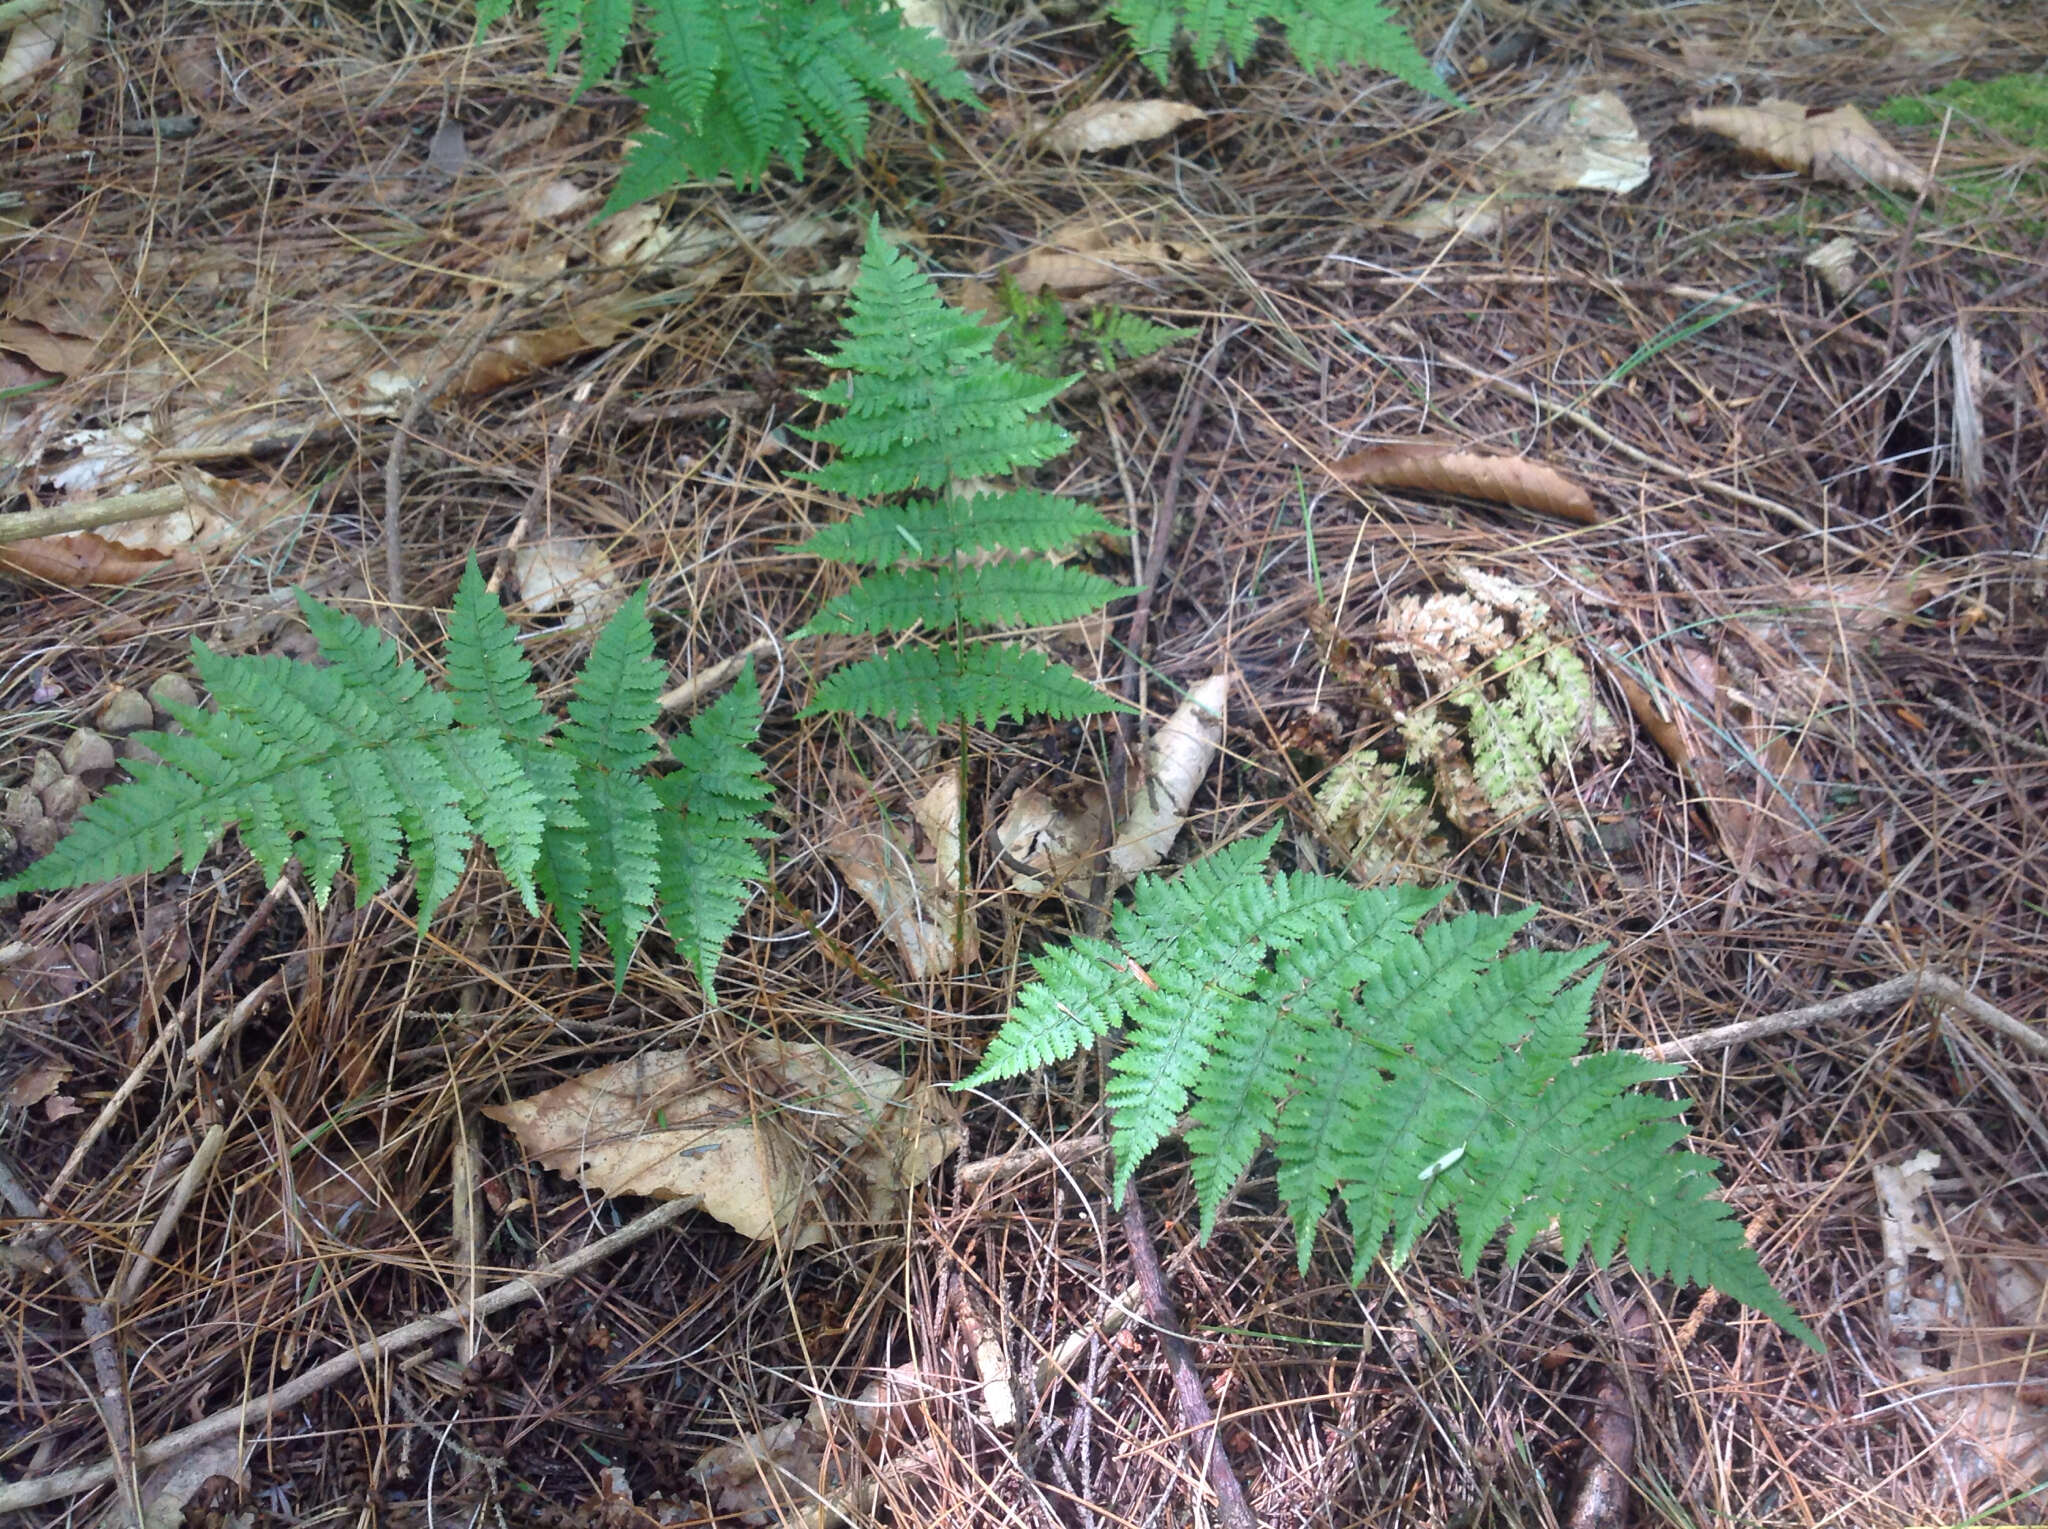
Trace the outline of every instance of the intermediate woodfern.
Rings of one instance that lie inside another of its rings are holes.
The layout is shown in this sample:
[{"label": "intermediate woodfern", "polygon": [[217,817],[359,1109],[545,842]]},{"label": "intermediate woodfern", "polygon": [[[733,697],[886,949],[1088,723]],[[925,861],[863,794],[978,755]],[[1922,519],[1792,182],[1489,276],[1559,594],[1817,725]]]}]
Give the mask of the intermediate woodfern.
[{"label": "intermediate woodfern", "polygon": [[347,858],[364,888],[387,885],[405,857],[413,863],[421,929],[455,888],[474,842],[481,838],[530,911],[547,898],[578,960],[585,912],[597,915],[621,984],[633,949],[659,909],[670,936],[710,992],[719,954],[763,868],[751,842],[764,834],[754,816],[770,794],[751,746],[760,724],[759,694],[750,672],[673,742],[677,771],[651,777],[662,678],[642,593],[631,598],[598,635],[559,730],[544,710],[515,632],[471,559],[449,616],[445,656],[449,688],[441,691],[380,632],[297,591],[299,604],[326,666],[273,657],[225,656],[194,640],[193,664],[216,705],[210,710],[164,703],[184,731],[136,737],[160,762],[130,762],[131,779],[95,799],[55,850],[0,886],[0,893],[63,888],[160,869],[181,858],[188,873],[232,826],[271,879],[296,858],[323,906]]},{"label": "intermediate woodfern", "polygon": [[1716,1189],[1716,1161],[1683,1151],[1682,1105],[1643,1089],[1682,1071],[1628,1051],[1584,1054],[1598,949],[1555,952],[1509,945],[1535,910],[1502,917],[1469,913],[1417,928],[1444,893],[1404,886],[1369,890],[1317,874],[1266,874],[1274,834],[1224,849],[1167,880],[1145,876],[1113,920],[1113,940],[1084,938],[1046,951],[966,1087],[1049,1066],[1112,1034],[1124,1042],[1108,1065],[1115,1196],[1188,1112],[1186,1135],[1205,1239],[1261,1147],[1269,1142],[1305,1272],[1315,1228],[1336,1196],[1353,1233],[1355,1281],[1384,1248],[1397,1265],[1440,1214],[1454,1216],[1466,1272],[1503,1230],[1510,1262],[1553,1226],[1568,1260],[1588,1251],[1603,1264],[1622,1250],[1646,1273],[1713,1287],[1764,1312],[1810,1345],[1819,1342],[1769,1282]]},{"label": "intermediate woodfern", "polygon": [[822,681],[807,711],[879,716],[932,730],[951,722],[1037,715],[1065,718],[1120,709],[1119,703],[1071,670],[1022,647],[969,636],[994,627],[1068,622],[1108,603],[1123,587],[1090,572],[1021,556],[1072,549],[1085,537],[1114,529],[1097,510],[1071,499],[1026,488],[990,489],[973,480],[1037,465],[1067,451],[1072,437],[1039,413],[1074,377],[1047,379],[996,359],[991,352],[1003,326],[983,324],[943,303],[934,283],[872,224],[840,346],[818,359],[849,375],[807,395],[844,413],[807,435],[838,450],[836,461],[804,476],[823,489],[858,496],[897,496],[922,488],[934,496],[873,506],[789,549],[868,571],[854,588],[834,598],[796,635],[921,633],[925,640],[843,667]]},{"label": "intermediate woodfern", "polygon": [[[759,182],[777,157],[800,179],[807,148],[815,140],[848,166],[863,153],[874,101],[892,104],[922,122],[912,79],[946,100],[973,102],[971,87],[937,34],[909,23],[887,0],[541,0],[537,12],[555,60],[580,33],[582,86],[608,78],[621,60],[636,15],[646,25],[657,72],[627,92],[648,110],[603,213],[649,199],[681,184],[729,175],[742,187]],[[513,0],[477,0],[478,32],[510,13]]]},{"label": "intermediate woodfern", "polygon": [[1239,66],[1247,63],[1267,21],[1279,22],[1293,53],[1305,68],[1318,69],[1351,64],[1368,64],[1444,101],[1457,101],[1381,0],[1112,0],[1111,13],[1130,30],[1133,45],[1160,82],[1166,83],[1177,38],[1185,36],[1197,64],[1206,64],[1224,50]]}]

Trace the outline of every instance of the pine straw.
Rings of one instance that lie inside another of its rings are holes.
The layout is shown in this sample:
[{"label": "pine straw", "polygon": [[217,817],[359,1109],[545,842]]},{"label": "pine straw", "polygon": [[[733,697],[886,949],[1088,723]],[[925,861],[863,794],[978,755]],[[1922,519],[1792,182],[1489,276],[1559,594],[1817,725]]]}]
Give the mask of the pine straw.
[{"label": "pine straw", "polygon": [[[1452,870],[1473,905],[1542,902],[1544,938],[1612,942],[1598,1025],[1619,1045],[1665,1040],[1937,964],[2022,1018],[2041,1014],[2048,901],[2040,555],[2039,273],[2018,208],[1929,202],[1873,223],[1870,197],[1753,173],[1672,125],[1712,56],[1740,83],[1825,104],[2040,63],[2002,11],[1939,73],[1898,44],[1926,14],[1814,6],[1791,18],[1731,4],[1508,23],[1465,9],[1452,56],[1501,63],[1469,90],[1487,120],[1515,118],[1563,87],[1623,89],[1658,154],[1657,177],[1633,198],[1565,197],[1492,243],[1418,249],[1376,225],[1475,174],[1470,125],[1369,78],[1184,79],[1217,116],[1169,141],[1073,167],[1028,156],[1015,117],[1084,98],[1101,38],[1009,23],[980,37],[1001,115],[944,122],[939,163],[904,123],[879,125],[871,165],[752,197],[685,194],[669,217],[695,227],[752,209],[833,217],[843,229],[799,257],[752,249],[682,301],[643,279],[637,332],[500,396],[430,411],[402,474],[408,612],[380,603],[387,418],[269,449],[234,472],[323,488],[314,512],[198,576],[85,594],[3,585],[10,783],[107,693],[178,666],[187,636],[258,650],[283,640],[277,592],[300,581],[426,640],[466,555],[566,531],[599,539],[624,580],[652,582],[661,648],[678,682],[801,620],[822,592],[814,565],[775,550],[832,509],[786,481],[806,457],[788,433],[834,311],[789,289],[847,254],[871,199],[948,271],[984,270],[1075,214],[1112,209],[1209,254],[1205,269],[1116,294],[1151,315],[1204,326],[1168,367],[1076,389],[1061,484],[1148,529],[1164,465],[1201,398],[1146,659],[1151,712],[1225,661],[1242,676],[1230,742],[1183,852],[1306,814],[1311,785],[1281,734],[1314,705],[1354,730],[1376,726],[1308,617],[1367,647],[1384,604],[1473,562],[1542,587],[1569,625],[1669,697],[1688,666],[1722,666],[1696,735],[1730,750],[1725,789],[1765,812],[1701,803],[1649,736],[1579,775],[1536,829],[1466,845]],[[99,1291],[137,1287],[116,1315],[136,1440],[154,1440],[368,1338],[575,1250],[634,1214],[532,1169],[476,1108],[655,1044],[727,1047],[753,1031],[830,1042],[931,1079],[960,1077],[1060,914],[999,892],[981,844],[983,967],[918,991],[816,852],[838,769],[908,786],[924,758],[901,738],[792,720],[814,655],[782,648],[766,667],[780,824],[773,889],[748,911],[715,1008],[656,950],[616,996],[479,872],[422,942],[397,894],[358,910],[283,901],[204,996],[192,990],[265,893],[243,857],[14,909],[3,1066],[62,1059],[83,1115],[8,1110],[4,1149],[37,1194],[162,1031],[173,1031],[51,1212]],[[1594,1387],[1621,1372],[1635,1401],[1641,1522],[1890,1523],[1960,1516],[1992,1494],[1956,1479],[1939,1404],[1902,1385],[1889,1351],[1871,1165],[1931,1145],[1948,1175],[2005,1214],[2007,1246],[2038,1246],[2047,1145],[2039,1059],[1918,1010],[1792,1035],[1704,1061],[1684,1085],[1770,1273],[1832,1344],[1815,1359],[1752,1317],[1700,1298],[1534,1258],[1462,1275],[1444,1238],[1353,1292],[1337,1245],[1297,1276],[1269,1178],[1253,1178],[1214,1244],[1196,1247],[1184,1171],[1170,1158],[1141,1181],[1231,1456],[1264,1523],[1549,1522],[1566,1511]],[[924,1385],[880,1461],[848,1457],[896,1523],[1184,1523],[1209,1511],[1153,1337],[1103,1326],[1131,1279],[1099,1154],[984,1179],[943,1177],[904,1227],[845,1229],[838,1247],[786,1256],[694,1217],[516,1312],[321,1392],[251,1438],[249,1505],[263,1522],[639,1523],[600,1486],[615,1464],[637,1498],[699,1501],[687,1470],[705,1450],[915,1363]],[[209,361],[311,319],[359,320],[399,354],[496,321],[467,285],[508,238],[496,182],[441,187],[421,165],[444,108],[506,152],[523,172],[599,178],[628,115],[543,73],[533,38],[504,33],[471,51],[464,18],[401,7],[212,7],[124,18],[86,93],[93,179],[17,111],[10,145],[32,216],[121,274],[127,317],[72,400],[88,412],[156,362],[152,332]],[[78,1301],[30,1258],[7,1289],[9,1478],[105,1458]],[[1594,528],[1339,489],[1317,464],[1422,432],[1529,454],[1582,477],[1612,517]],[[973,1103],[970,1158],[1084,1138],[1099,1128],[1085,1068]],[[1963,314],[1984,349],[1985,489],[1967,502],[1957,485],[1946,330]],[[1086,773],[1094,752],[1065,730],[975,738],[977,781],[996,792],[1026,760]],[[1019,1376],[1020,1428],[991,1429],[959,1313],[978,1306]],[[1859,237],[1887,287],[1839,305],[1798,259],[1836,231]],[[226,1147],[153,1263],[136,1257],[197,1142],[218,1122]],[[208,261],[277,272],[269,297],[205,317],[183,286]],[[298,953],[301,974],[201,1067],[191,1041]],[[1792,752],[1742,767],[1738,695],[1779,700]],[[211,39],[238,94],[196,101],[170,67],[181,37]],[[473,1161],[486,1216],[473,1269],[452,1240],[459,1165]],[[1929,580],[1898,619],[1856,628],[1828,594],[1882,595]],[[191,109],[206,131],[159,151],[115,119]],[[551,679],[573,671],[585,639],[556,630],[532,645]],[[1681,342],[1666,337],[1725,293],[1740,307]],[[1076,1335],[1063,1376],[1034,1391],[1033,1368]],[[1626,1347],[1621,1313],[1640,1297],[1649,1339]],[[1939,134],[1895,135],[1925,159]]]}]

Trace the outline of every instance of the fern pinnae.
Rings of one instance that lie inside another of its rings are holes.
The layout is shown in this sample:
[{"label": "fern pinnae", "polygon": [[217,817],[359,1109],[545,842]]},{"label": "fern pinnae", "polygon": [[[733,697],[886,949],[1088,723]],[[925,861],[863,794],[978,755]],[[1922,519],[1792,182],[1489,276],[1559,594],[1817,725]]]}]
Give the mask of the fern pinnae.
[{"label": "fern pinnae", "polygon": [[1111,923],[1117,939],[1044,955],[971,1084],[1052,1062],[1105,1035],[1123,1035],[1109,1081],[1115,1195],[1172,1128],[1178,1108],[1192,1097],[1187,1141],[1205,1238],[1262,1142],[1271,1140],[1277,1181],[1305,1271],[1317,1227],[1337,1198],[1353,1233],[1355,1280],[1381,1256],[1398,1265],[1432,1223],[1450,1213],[1466,1271],[1497,1237],[1515,1259],[1554,1224],[1565,1256],[1609,1260],[1623,1247],[1646,1273],[1718,1288],[1765,1313],[1807,1344],[1818,1342],[1765,1277],[1727,1206],[1714,1200],[1716,1163],[1685,1152],[1679,1104],[1650,1090],[1676,1070],[1632,1053],[1583,1053],[1600,977],[1597,949],[1549,951],[1513,943],[1534,913],[1465,914],[1417,929],[1441,893],[1403,887],[1368,893],[1324,877],[1264,875],[1270,836],[1223,850],[1167,881],[1145,876]]}]

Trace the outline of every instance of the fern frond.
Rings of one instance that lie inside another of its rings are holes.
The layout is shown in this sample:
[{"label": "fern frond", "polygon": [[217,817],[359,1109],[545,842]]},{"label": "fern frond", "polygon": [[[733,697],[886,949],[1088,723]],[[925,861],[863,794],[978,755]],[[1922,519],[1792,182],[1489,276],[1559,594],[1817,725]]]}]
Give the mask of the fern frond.
[{"label": "fern frond", "polygon": [[1119,359],[1136,360],[1151,356],[1182,340],[1194,338],[1199,331],[1154,323],[1121,307],[1107,306],[1093,310],[1089,317],[1087,339],[1099,349],[1104,367],[1112,365]]},{"label": "fern frond", "polygon": [[1038,979],[1021,990],[1010,1018],[986,1048],[979,1067],[959,1086],[973,1088],[1060,1062],[1120,1028],[1131,1013],[1140,984],[1129,974],[1122,951],[1105,941],[1082,936],[1065,945],[1053,947],[1036,958],[1034,966]]},{"label": "fern frond", "polygon": [[1355,1279],[1383,1249],[1397,1263],[1445,1212],[1455,1217],[1466,1270],[1505,1231],[1509,1257],[1522,1257],[1536,1234],[1555,1223],[1566,1255],[1606,1261],[1623,1249],[1646,1272],[1735,1294],[1811,1345],[1818,1342],[1765,1277],[1726,1206],[1713,1200],[1715,1162],[1685,1153],[1679,1104],[1644,1090],[1677,1071],[1632,1053],[1585,1054],[1591,1001],[1600,979],[1593,950],[1509,949],[1534,910],[1503,916],[1468,914],[1416,930],[1440,893],[1401,888],[1365,892],[1325,877],[1262,875],[1270,836],[1196,863],[1171,882],[1145,877],[1113,922],[1116,939],[1047,952],[970,1085],[1057,1060],[1103,1036],[1122,1034],[1109,1082],[1117,1194],[1193,1099],[1187,1138],[1205,1234],[1263,1143],[1273,1143],[1277,1185],[1294,1225],[1304,1269],[1316,1225],[1339,1196],[1356,1243]]},{"label": "fern frond", "polygon": [[1266,19],[1283,25],[1290,47],[1303,66],[1314,70],[1359,63],[1375,67],[1440,100],[1457,101],[1381,0],[1116,0],[1111,11],[1131,32],[1134,49],[1162,84],[1167,81],[1175,40],[1184,34],[1197,63],[1205,66],[1222,52],[1239,65],[1247,63]]},{"label": "fern frond", "polygon": [[1124,591],[1122,586],[1084,570],[1037,561],[1009,559],[985,564],[921,570],[889,569],[870,574],[853,589],[829,601],[795,637],[831,634],[907,632],[919,628],[942,635],[959,628],[1057,625],[1096,610]]},{"label": "fern frond", "polygon": [[706,996],[715,999],[714,974],[721,951],[744,910],[748,883],[767,877],[753,841],[766,835],[757,817],[772,795],[753,747],[762,721],[759,688],[750,662],[733,689],[698,716],[670,747],[679,768],[655,780],[654,789],[661,804],[658,885],[662,919],[679,953],[692,963]]},{"label": "fern frond", "polygon": [[853,375],[806,395],[845,411],[840,417],[805,433],[808,438],[839,448],[839,460],[801,477],[828,491],[863,496],[938,489],[955,480],[1000,475],[1049,460],[1071,448],[1072,437],[1052,421],[1033,417],[1075,378],[1047,379],[994,359],[992,352],[998,330],[945,305],[930,280],[872,224],[840,345],[816,359]]},{"label": "fern frond", "polygon": [[1007,717],[1017,721],[1034,716],[1063,720],[1130,709],[1124,703],[1046,657],[1009,644],[967,643],[956,648],[902,648],[839,669],[821,681],[803,716],[829,712],[880,718],[895,725],[931,729],[964,721],[992,726]]},{"label": "fern frond", "polygon": [[920,633],[948,642],[944,651],[905,649],[856,664],[825,678],[808,710],[885,717],[926,728],[975,719],[1082,716],[1121,708],[1069,668],[1011,646],[966,640],[968,630],[1064,623],[1105,605],[1121,587],[1083,569],[994,553],[1062,550],[1106,525],[1096,513],[1068,499],[1027,490],[966,494],[945,491],[957,481],[1029,467],[1067,449],[1071,438],[1053,422],[1033,416],[1067,383],[1034,376],[993,357],[995,332],[948,308],[927,279],[872,221],[841,344],[820,359],[851,372],[810,396],[845,411],[810,433],[812,439],[839,447],[838,459],[806,476],[821,487],[863,494],[897,493],[919,487],[939,491],[937,497],[870,511],[815,535],[805,549],[870,570],[854,588],[829,602],[799,635]]},{"label": "fern frond", "polygon": [[908,562],[944,563],[978,552],[1059,551],[1091,536],[1114,534],[1115,528],[1093,507],[1065,497],[1025,489],[871,507],[844,521],[820,528],[807,541],[781,549],[852,566],[889,567]]},{"label": "fern frond", "polygon": [[[551,70],[558,66],[563,55],[582,23],[583,0],[537,0],[536,13],[549,49],[549,66]],[[508,2],[495,7],[502,13],[510,8]]]},{"label": "fern frond", "polygon": [[404,857],[414,863],[421,929],[457,884],[479,837],[531,909],[543,895],[561,915],[572,951],[580,957],[582,912],[596,910],[612,948],[617,981],[650,917],[658,882],[668,923],[708,986],[720,946],[737,918],[746,880],[762,873],[750,841],[763,833],[753,818],[767,795],[751,745],[760,717],[753,679],[707,711],[676,746],[680,769],[655,786],[647,778],[662,678],[641,592],[606,626],[576,684],[568,725],[556,740],[514,633],[471,558],[449,616],[446,649],[449,690],[436,690],[385,635],[298,592],[301,609],[327,665],[220,654],[194,641],[194,665],[214,708],[165,703],[183,732],[136,735],[157,758],[128,764],[132,778],[94,799],[55,850],[0,887],[0,894],[67,887],[161,869],[181,857],[189,872],[232,826],[270,879],[296,858],[322,905],[347,861],[365,889],[388,884]]}]

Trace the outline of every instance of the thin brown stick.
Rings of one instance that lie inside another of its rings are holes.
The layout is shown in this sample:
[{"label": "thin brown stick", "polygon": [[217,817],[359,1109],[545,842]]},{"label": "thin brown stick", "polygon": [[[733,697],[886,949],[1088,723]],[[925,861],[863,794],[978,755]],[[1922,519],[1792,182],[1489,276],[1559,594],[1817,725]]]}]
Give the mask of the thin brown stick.
[{"label": "thin brown stick", "polygon": [[103,0],[66,0],[60,49],[60,71],[51,88],[47,121],[50,134],[57,139],[77,138],[81,130],[87,70],[97,50],[105,20]]},{"label": "thin brown stick", "polygon": [[[352,1375],[367,1374],[378,1361],[542,1295],[546,1287],[574,1275],[680,1219],[698,1206],[693,1197],[660,1204],[616,1231],[547,1266],[500,1285],[474,1302],[459,1303],[352,1347],[260,1397],[226,1409],[135,1451],[133,1462],[138,1469],[151,1469],[225,1435],[262,1428],[271,1418]],[[115,1463],[103,1462],[0,1486],[0,1515],[96,1489],[115,1477]]]},{"label": "thin brown stick", "polygon": [[[79,1303],[98,1389],[94,1398],[113,1457],[104,1467],[109,1477],[116,1480],[133,1529],[145,1529],[137,1463],[132,1448],[133,1429],[125,1371],[115,1342],[113,1325],[106,1305],[55,1227],[45,1222],[32,1232],[30,1240],[55,1266]],[[18,1215],[34,1221],[38,1214],[36,1197],[28,1191],[5,1156],[0,1154],[0,1195]]]},{"label": "thin brown stick", "polygon": [[657,702],[664,713],[671,713],[689,707],[704,694],[726,683],[739,673],[749,658],[762,656],[777,651],[780,642],[772,636],[764,636],[755,639],[738,652],[720,660],[663,694]]},{"label": "thin brown stick", "polygon": [[124,1272],[115,1280],[111,1302],[117,1310],[133,1302],[147,1284],[156,1258],[168,1242],[188,1205],[207,1182],[227,1140],[226,1126],[217,1121],[210,1125],[157,1217],[140,1250],[128,1256]]},{"label": "thin brown stick", "polygon": [[1930,970],[1901,976],[1860,991],[1802,1007],[1710,1029],[1691,1036],[1641,1049],[1641,1054],[1662,1061],[1688,1061],[1704,1053],[1728,1049],[1748,1042],[1847,1018],[1860,1017],[1924,995],[1962,1010],[1967,1015],[2037,1054],[2048,1057],[2048,1035],[1988,1003],[1951,976]]},{"label": "thin brown stick", "polygon": [[172,512],[184,506],[186,497],[183,487],[172,485],[141,492],[0,515],[0,545],[136,521]]},{"label": "thin brown stick", "polygon": [[1138,1193],[1133,1186],[1125,1188],[1122,1222],[1151,1323],[1159,1333],[1180,1406],[1185,1429],[1201,1454],[1218,1503],[1218,1516],[1227,1529],[1256,1529],[1257,1522],[1219,1438],[1198,1370],[1176,1314]]}]

